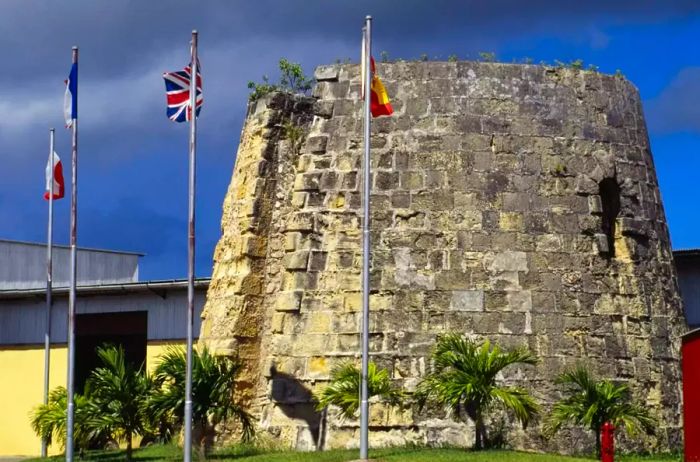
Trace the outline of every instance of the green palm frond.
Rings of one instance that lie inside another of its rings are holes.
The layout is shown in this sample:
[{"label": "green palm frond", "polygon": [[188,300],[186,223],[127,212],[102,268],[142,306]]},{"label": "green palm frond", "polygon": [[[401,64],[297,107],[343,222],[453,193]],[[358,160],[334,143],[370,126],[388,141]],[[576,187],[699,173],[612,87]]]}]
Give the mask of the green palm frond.
[{"label": "green palm frond", "polygon": [[[45,438],[49,444],[58,441],[64,448],[66,433],[66,421],[67,393],[65,387],[57,387],[49,393],[48,403],[40,405],[34,408],[30,415],[30,420],[32,428],[38,437]],[[101,421],[98,407],[88,398],[77,393],[74,397],[74,434],[75,448],[84,449],[106,441],[112,431]]]},{"label": "green palm frond", "polygon": [[[211,354],[207,348],[193,350],[192,375],[193,420],[202,423],[209,421],[220,422],[232,419],[238,420],[241,425],[244,440],[252,439],[254,431],[252,416],[234,401],[233,392],[236,378],[242,366],[238,360]],[[149,399],[148,410],[156,419],[167,418],[179,426],[183,424],[186,369],[186,351],[180,347],[169,347],[160,357],[154,372],[155,391]]]},{"label": "green palm frond", "polygon": [[[322,391],[315,396],[317,403],[317,409],[321,410],[332,404],[340,409],[342,417],[350,419],[354,417],[359,407],[360,401],[361,371],[354,363],[345,363],[338,366],[331,371],[330,382]],[[378,368],[375,363],[370,361],[368,365],[368,397],[378,396],[388,403],[393,406],[401,406],[405,398],[405,392],[398,388],[394,387],[386,369]]]},{"label": "green palm frond", "polygon": [[504,408],[512,411],[518,420],[522,423],[523,427],[527,427],[530,422],[540,411],[540,407],[528,392],[522,388],[514,387],[497,387],[492,390],[491,394],[495,401],[499,402]]},{"label": "green palm frond", "polygon": [[113,437],[127,443],[127,458],[130,458],[131,442],[134,435],[145,435],[147,419],[144,412],[151,384],[141,365],[135,366],[126,360],[124,349],[120,346],[104,346],[97,349],[97,354],[101,362],[101,366],[92,371],[86,384],[86,393],[98,409],[93,415],[95,425],[104,431],[109,431]]},{"label": "green palm frond", "polygon": [[619,385],[607,380],[596,380],[583,364],[575,367],[563,373],[557,378],[556,383],[564,386],[565,397],[555,404],[552,413],[545,423],[544,428],[545,435],[552,436],[566,424],[572,424],[586,427],[597,434],[604,423],[609,421],[618,427],[623,427],[631,437],[642,432],[653,434],[655,422],[646,409],[632,403],[628,387],[624,385]]},{"label": "green palm frond", "polygon": [[537,364],[537,358],[526,349],[522,348],[506,351],[486,340],[480,343],[467,339],[456,333],[448,333],[439,337],[432,353],[433,369],[418,385],[416,395],[421,406],[429,401],[442,405],[456,415],[462,409],[471,409],[471,418],[481,414],[494,404],[511,411],[523,425],[527,425],[539,412],[539,407],[526,390],[520,388],[500,386],[497,382],[497,375],[507,367],[518,364]]}]

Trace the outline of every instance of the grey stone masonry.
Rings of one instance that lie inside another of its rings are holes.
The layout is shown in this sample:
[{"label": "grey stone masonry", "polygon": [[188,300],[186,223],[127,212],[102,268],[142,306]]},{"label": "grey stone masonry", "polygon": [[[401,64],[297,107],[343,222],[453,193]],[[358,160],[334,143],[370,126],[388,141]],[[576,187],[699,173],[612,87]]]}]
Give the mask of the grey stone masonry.
[{"label": "grey stone masonry", "polygon": [[[653,450],[679,449],[681,442],[680,336],[685,330],[666,222],[638,91],[627,80],[594,72],[541,66],[467,62],[377,63],[395,113],[372,121],[370,349],[373,361],[388,370],[396,384],[411,390],[430,369],[429,353],[439,333],[454,332],[494,342],[503,347],[526,346],[541,359],[537,365],[507,369],[500,381],[528,388],[542,405],[545,417],[561,394],[553,379],[565,369],[582,361],[600,376],[628,384],[633,396],[658,418],[657,435],[632,441],[620,440],[623,447]],[[295,149],[285,137],[283,121],[265,126],[258,145],[248,141],[245,161],[238,158],[233,178],[246,171],[246,188],[230,188],[228,203],[254,202],[266,220],[254,230],[260,253],[244,258],[245,245],[220,243],[214,274],[229,278],[242,268],[254,268],[256,285],[249,298],[232,296],[246,286],[226,286],[213,278],[204,318],[223,319],[231,312],[257,326],[246,336],[216,328],[216,342],[230,353],[241,341],[259,356],[253,411],[261,428],[295,448],[352,447],[358,442],[358,421],[340,419],[334,409],[321,416],[314,408],[312,393],[326,385],[333,366],[359,357],[361,308],[362,109],[359,66],[355,65],[320,66],[312,100],[289,96],[290,120],[303,120],[304,142]],[[393,409],[378,403],[371,405],[371,445],[412,443],[472,445],[473,423],[455,421],[439,409]],[[524,429],[507,423],[504,429],[509,445],[525,450],[583,451],[595,447],[591,434],[574,429],[550,440],[541,437],[541,422]],[[261,113],[278,114],[259,100],[243,131],[245,140],[255,138]],[[226,235],[236,236],[241,226],[228,214],[221,223]],[[256,158],[273,164],[256,175],[250,167]],[[218,305],[219,296],[233,302]]]}]

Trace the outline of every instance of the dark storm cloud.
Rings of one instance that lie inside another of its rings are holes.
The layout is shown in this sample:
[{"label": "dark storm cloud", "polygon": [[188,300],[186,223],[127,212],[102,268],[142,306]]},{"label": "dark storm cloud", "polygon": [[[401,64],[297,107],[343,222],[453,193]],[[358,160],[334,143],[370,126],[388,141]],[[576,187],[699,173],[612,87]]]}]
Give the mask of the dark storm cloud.
[{"label": "dark storm cloud", "polygon": [[70,55],[70,45],[80,44],[84,54],[99,64],[98,75],[124,74],[148,68],[153,59],[159,60],[163,53],[179,48],[190,28],[200,28],[207,46],[246,44],[256,50],[267,40],[304,41],[310,38],[354,43],[359,35],[358,28],[366,12],[378,18],[377,37],[390,42],[424,42],[459,33],[462,40],[509,37],[534,31],[571,34],[582,26],[662,20],[700,10],[696,0],[661,1],[625,0],[610,1],[596,0],[582,2],[497,0],[493,1],[434,1],[414,0],[392,1],[362,0],[348,1],[306,0],[302,1],[276,0],[237,1],[214,0],[194,2],[182,0],[160,2],[136,0],[116,2],[52,0],[4,0],[0,6],[0,28],[4,31],[0,43],[14,64],[14,73],[0,73],[0,82],[18,78],[39,79],[55,67],[63,68]]},{"label": "dark storm cloud", "polygon": [[690,132],[700,132],[700,67],[684,68],[663,91],[659,96],[648,103],[649,123],[651,132],[662,134],[681,131]]},{"label": "dark storm cloud", "polygon": [[[195,27],[201,32],[200,53],[203,67],[205,104],[199,129],[200,195],[206,202],[198,215],[198,241],[204,248],[197,254],[200,274],[210,271],[213,246],[218,237],[220,205],[229,180],[246,104],[246,82],[275,72],[277,60],[283,56],[303,64],[309,72],[315,65],[358,55],[360,29],[365,13],[375,16],[375,51],[388,50],[391,56],[411,58],[423,53],[473,55],[480,50],[498,50],[504,43],[535,35],[588,41],[596,48],[606,48],[608,41],[605,31],[608,26],[654,23],[700,11],[698,1],[591,0],[586,2],[536,1],[355,0],[351,1],[314,0],[188,1],[1,0],[0,5],[0,44],[7,67],[0,77],[0,153],[7,176],[0,184],[0,237],[41,240],[44,235],[45,206],[36,196],[42,187],[48,126],[57,127],[58,152],[67,160],[70,151],[67,132],[62,129],[63,82],[69,70],[71,45],[80,45],[81,198],[80,245],[140,250],[159,262],[161,272],[143,273],[175,277],[184,275],[183,222],[172,217],[184,217],[187,129],[165,119],[163,82],[160,73],[181,68],[188,60],[189,31]],[[65,242],[66,218],[61,217],[59,240]]]}]

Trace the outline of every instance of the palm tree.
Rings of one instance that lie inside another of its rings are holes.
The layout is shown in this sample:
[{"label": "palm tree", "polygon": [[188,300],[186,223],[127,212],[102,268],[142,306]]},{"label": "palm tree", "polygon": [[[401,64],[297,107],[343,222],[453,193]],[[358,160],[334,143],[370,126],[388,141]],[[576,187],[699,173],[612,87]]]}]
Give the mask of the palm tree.
[{"label": "palm tree", "polygon": [[[361,372],[354,363],[345,363],[331,370],[330,384],[316,395],[317,407],[319,411],[330,405],[334,405],[340,408],[342,418],[353,418],[359,408],[361,379]],[[382,398],[392,406],[401,406],[406,395],[402,390],[393,386],[387,370],[378,368],[374,362],[368,362],[368,397],[377,396]]]},{"label": "palm tree", "polygon": [[493,345],[487,340],[480,344],[455,333],[450,333],[438,337],[437,343],[432,353],[433,369],[418,385],[416,394],[421,405],[431,401],[444,406],[455,416],[459,417],[462,411],[475,423],[475,449],[482,449],[488,445],[485,417],[486,412],[497,406],[514,413],[516,419],[525,427],[539,413],[539,406],[525,389],[518,387],[499,385],[496,376],[507,367],[516,364],[535,364],[538,360],[526,348],[520,348],[510,351],[501,350],[497,345]]},{"label": "palm tree", "polygon": [[[235,402],[233,393],[236,377],[242,367],[239,361],[226,357],[212,355],[205,346],[201,351],[193,350],[192,391],[193,438],[196,442],[201,456],[205,455],[212,446],[217,424],[232,418],[238,421],[241,425],[243,439],[247,441],[253,436],[252,417],[239,405]],[[160,358],[154,372],[156,386],[149,401],[149,409],[154,420],[169,419],[179,426],[183,425],[186,369],[186,355],[184,349],[170,346]]]},{"label": "palm tree", "polygon": [[[57,387],[49,393],[48,403],[35,407],[30,416],[31,425],[35,433],[40,437],[46,439],[48,445],[56,439],[65,447],[66,429],[66,423],[67,393],[65,387]],[[103,424],[99,417],[100,413],[96,404],[89,398],[83,395],[75,394],[74,399],[74,445],[81,453],[85,450],[92,447],[101,447],[110,439],[109,430]]]},{"label": "palm tree", "polygon": [[143,435],[146,429],[144,411],[150,388],[150,382],[142,368],[137,367],[125,360],[123,347],[106,346],[97,348],[97,353],[103,365],[92,371],[86,385],[86,393],[99,409],[99,419],[103,427],[111,429],[111,433],[117,439],[126,442],[126,459],[130,462],[132,454],[132,440],[134,435]]},{"label": "palm tree", "polygon": [[544,425],[544,434],[551,437],[566,423],[572,423],[589,428],[595,434],[597,455],[600,455],[601,446],[600,431],[605,422],[609,422],[618,427],[623,427],[630,436],[634,436],[643,431],[648,434],[653,434],[655,422],[646,409],[631,402],[627,385],[617,385],[608,380],[596,380],[583,365],[579,365],[571,370],[565,372],[557,378],[556,383],[565,386],[565,393],[566,397],[555,404],[551,415]]}]

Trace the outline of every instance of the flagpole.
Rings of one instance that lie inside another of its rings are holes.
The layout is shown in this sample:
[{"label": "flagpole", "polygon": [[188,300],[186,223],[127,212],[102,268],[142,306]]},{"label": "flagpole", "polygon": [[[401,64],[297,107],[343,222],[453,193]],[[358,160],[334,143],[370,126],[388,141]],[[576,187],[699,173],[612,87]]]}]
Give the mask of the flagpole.
[{"label": "flagpole", "polygon": [[[45,331],[44,342],[44,379],[43,402],[44,406],[48,404],[49,385],[50,358],[51,309],[52,307],[52,249],[53,227],[54,164],[54,146],[55,128],[50,128],[49,156],[49,160],[47,164],[50,169],[50,186],[48,198],[48,227],[47,238],[46,301]],[[41,450],[41,457],[47,457],[47,439],[42,437]]]},{"label": "flagpole", "polygon": [[188,262],[187,323],[186,370],[186,381],[184,415],[185,426],[184,445],[184,462],[191,462],[192,440],[192,366],[194,299],[194,273],[195,251],[195,177],[196,155],[196,111],[198,63],[197,53],[198,31],[192,30],[190,81],[190,112],[189,172],[188,239]]},{"label": "flagpole", "polygon": [[361,412],[360,425],[360,459],[365,461],[368,457],[368,429],[369,415],[368,392],[369,332],[369,294],[370,230],[370,193],[371,189],[370,180],[370,171],[371,167],[370,156],[370,92],[371,74],[370,70],[371,50],[371,16],[367,15],[365,23],[364,48],[364,94],[364,179],[363,184],[364,190],[363,213],[363,270],[362,275],[363,305],[362,328],[361,400],[360,407]]},{"label": "flagpole", "polygon": [[[70,283],[68,313],[68,366],[67,389],[67,432],[65,450],[66,462],[73,462],[74,444],[74,377],[75,355],[75,322],[76,300],[77,252],[76,246],[77,214],[77,167],[78,141],[77,104],[77,80],[76,82],[76,94],[73,99],[71,127],[72,131],[72,159],[71,200],[70,247]],[[78,65],[78,46],[73,46],[72,51],[72,64]],[[77,79],[77,68],[76,70],[76,81]]]}]

